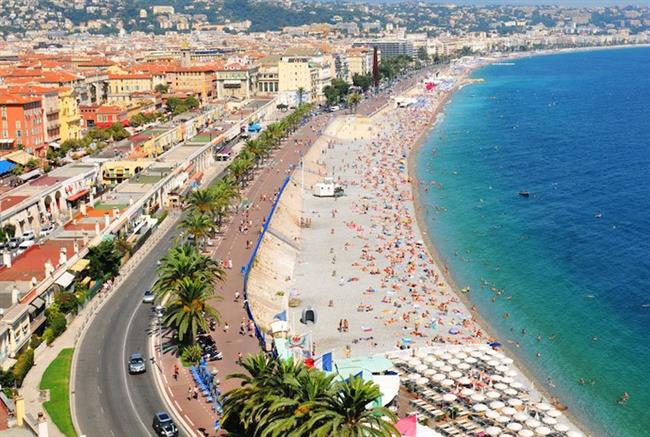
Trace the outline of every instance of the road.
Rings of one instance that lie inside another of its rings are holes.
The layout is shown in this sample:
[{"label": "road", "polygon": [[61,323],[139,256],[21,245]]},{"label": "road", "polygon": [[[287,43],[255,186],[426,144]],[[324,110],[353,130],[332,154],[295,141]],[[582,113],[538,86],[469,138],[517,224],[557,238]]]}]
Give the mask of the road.
[{"label": "road", "polygon": [[151,305],[141,303],[144,290],[150,287],[154,280],[157,260],[161,258],[174,243],[174,239],[178,231],[172,226],[131,274],[114,293],[101,312],[91,323],[78,347],[78,357],[74,387],[76,413],[81,433],[89,436],[103,436],[154,435],[151,427],[154,412],[167,410],[153,380],[153,364],[149,361],[146,373],[139,375],[129,375],[125,366],[131,352],[140,352],[149,360],[149,327],[153,319]]}]

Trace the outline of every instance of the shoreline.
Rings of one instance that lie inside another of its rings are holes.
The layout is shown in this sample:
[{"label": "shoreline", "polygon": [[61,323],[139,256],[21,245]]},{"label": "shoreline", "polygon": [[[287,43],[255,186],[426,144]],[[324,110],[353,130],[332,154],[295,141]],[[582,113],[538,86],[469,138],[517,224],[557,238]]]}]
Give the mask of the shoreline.
[{"label": "shoreline", "polygon": [[[505,59],[521,59],[530,57],[598,50],[643,47],[650,47],[650,43],[646,45],[636,45],[608,47],[596,47],[583,50],[579,48],[565,49],[552,52],[528,52],[519,56],[510,56],[492,59],[491,61],[470,66],[461,76],[457,77],[457,81],[451,89],[447,91],[436,107],[431,126],[424,130],[410,149],[407,159],[407,167],[414,206],[416,225],[418,227],[429,255],[440,268],[452,291],[467,308],[473,320],[486,334],[488,338],[495,339],[499,338],[494,328],[480,312],[480,307],[475,304],[467,294],[462,292],[452,273],[448,268],[428,231],[421,200],[416,168],[416,156],[426,141],[434,132],[439,122],[439,118],[444,112],[446,107],[458,91],[464,87],[476,83],[469,78],[474,71],[501,61]],[[562,401],[557,396],[553,396],[541,378],[533,373],[513,351],[507,343],[502,343],[501,349],[509,358],[513,359],[515,366],[533,385],[540,394],[551,401]],[[566,404],[560,403],[567,408],[563,412],[574,425],[587,435],[595,435],[587,425],[572,413],[571,407]]]}]

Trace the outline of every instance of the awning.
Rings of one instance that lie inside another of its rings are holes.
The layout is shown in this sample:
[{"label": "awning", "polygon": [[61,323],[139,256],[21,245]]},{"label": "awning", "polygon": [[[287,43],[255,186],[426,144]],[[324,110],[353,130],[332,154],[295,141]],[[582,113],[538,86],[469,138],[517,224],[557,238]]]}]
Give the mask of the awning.
[{"label": "awning", "polygon": [[72,273],[73,272],[77,273],[82,271],[86,268],[87,268],[89,264],[89,260],[87,259],[80,259],[69,269]]},{"label": "awning", "polygon": [[22,150],[18,150],[8,154],[3,157],[9,161],[23,165],[26,165],[29,161],[37,159],[36,157]]},{"label": "awning", "polygon": [[37,177],[41,175],[41,171],[40,169],[36,169],[19,176],[20,179],[24,181],[28,181],[29,180]]},{"label": "awning", "polygon": [[67,200],[72,202],[77,200],[84,196],[84,195],[88,194],[90,190],[88,189],[83,189],[68,197]]},{"label": "awning", "polygon": [[75,275],[72,274],[68,272],[64,272],[60,277],[56,279],[55,283],[63,287],[63,288],[67,288],[71,285],[75,278]]},{"label": "awning", "polygon": [[41,298],[40,297],[36,297],[31,303],[30,301],[30,305],[33,306],[38,309],[44,306],[45,305],[45,301]]},{"label": "awning", "polygon": [[87,276],[81,281],[80,285],[81,284],[82,285],[86,285],[90,283],[91,282],[91,278]]},{"label": "awning", "polygon": [[13,163],[6,160],[0,160],[0,174],[4,174],[8,173],[14,169],[16,165]]}]

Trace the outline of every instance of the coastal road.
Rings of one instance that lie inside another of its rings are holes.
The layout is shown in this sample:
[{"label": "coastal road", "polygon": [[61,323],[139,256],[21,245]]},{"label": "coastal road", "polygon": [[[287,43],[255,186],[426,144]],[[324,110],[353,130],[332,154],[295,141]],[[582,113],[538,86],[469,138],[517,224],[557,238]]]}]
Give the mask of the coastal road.
[{"label": "coastal road", "polygon": [[[155,277],[156,263],[174,243],[177,232],[176,227],[172,226],[146,256],[138,266],[113,294],[91,323],[77,349],[76,377],[73,389],[75,393],[75,411],[81,433],[89,436],[153,436],[152,423],[154,412],[166,410],[165,405],[156,387],[152,372],[157,371],[149,359],[149,329],[153,319],[152,304],[142,304],[142,293],[151,286]],[[138,375],[129,375],[126,363],[131,352],[141,352],[148,360],[146,373]]]}]

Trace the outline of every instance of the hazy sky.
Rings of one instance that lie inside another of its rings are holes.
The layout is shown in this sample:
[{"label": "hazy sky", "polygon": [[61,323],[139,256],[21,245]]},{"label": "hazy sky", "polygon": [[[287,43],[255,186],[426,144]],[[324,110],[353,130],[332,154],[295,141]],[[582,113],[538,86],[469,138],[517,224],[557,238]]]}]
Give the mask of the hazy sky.
[{"label": "hazy sky", "polygon": [[[562,0],[452,0],[448,1],[438,0],[434,3],[446,4],[445,3],[478,5],[495,4],[530,5],[560,5],[573,7],[596,6],[603,6],[620,5],[618,6],[633,5],[650,6],[650,0]],[[379,3],[398,3],[404,0],[365,0],[366,2]],[[430,0],[424,0],[426,3]]]}]

